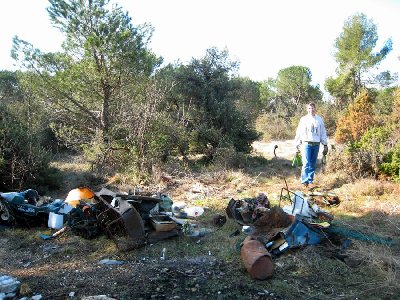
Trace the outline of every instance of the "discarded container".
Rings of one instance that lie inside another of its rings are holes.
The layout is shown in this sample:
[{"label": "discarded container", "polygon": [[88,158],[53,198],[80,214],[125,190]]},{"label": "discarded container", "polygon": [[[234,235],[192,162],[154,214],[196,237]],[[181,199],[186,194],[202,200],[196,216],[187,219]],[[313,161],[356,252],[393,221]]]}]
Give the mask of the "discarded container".
[{"label": "discarded container", "polygon": [[163,215],[156,215],[158,216],[153,216],[151,217],[151,221],[152,225],[156,231],[160,232],[161,231],[170,231],[176,228],[176,222],[172,220],[169,216]]},{"label": "discarded container", "polygon": [[92,200],[95,195],[89,188],[85,187],[79,187],[75,189],[74,189],[69,192],[65,201],[67,203],[73,207],[76,207],[80,202],[82,200],[86,202],[92,202]]},{"label": "discarded container", "polygon": [[245,238],[245,239],[241,248],[241,258],[244,265],[247,271],[252,278],[260,280],[271,278],[273,273],[273,265],[270,253],[269,253],[265,247],[260,241],[253,239],[249,236]]},{"label": "discarded container", "polygon": [[200,216],[204,213],[204,209],[200,207],[192,206],[194,207],[185,207],[183,210],[184,213],[186,213],[188,217],[196,217]]},{"label": "discarded container", "polygon": [[48,222],[48,227],[51,228],[56,229],[60,229],[63,227],[64,221],[64,216],[60,214],[56,214],[56,213],[51,212],[49,213]]}]

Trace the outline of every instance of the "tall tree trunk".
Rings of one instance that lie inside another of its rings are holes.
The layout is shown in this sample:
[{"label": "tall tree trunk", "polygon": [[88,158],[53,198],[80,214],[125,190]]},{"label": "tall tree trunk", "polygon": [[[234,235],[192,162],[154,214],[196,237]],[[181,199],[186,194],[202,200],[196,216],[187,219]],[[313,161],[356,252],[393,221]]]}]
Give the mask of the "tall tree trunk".
[{"label": "tall tree trunk", "polygon": [[102,106],[101,117],[101,121],[102,137],[104,141],[108,141],[108,136],[110,124],[110,105],[111,97],[112,93],[110,85],[106,82],[102,81],[102,85],[104,98],[103,101]]}]

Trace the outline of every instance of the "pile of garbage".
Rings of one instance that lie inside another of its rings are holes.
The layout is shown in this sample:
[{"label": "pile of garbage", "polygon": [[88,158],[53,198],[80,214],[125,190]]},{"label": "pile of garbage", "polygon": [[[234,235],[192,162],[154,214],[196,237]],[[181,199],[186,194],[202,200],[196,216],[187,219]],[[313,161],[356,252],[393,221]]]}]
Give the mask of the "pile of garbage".
[{"label": "pile of garbage", "polygon": [[[51,199],[41,196],[33,189],[18,192],[0,193],[0,223],[27,226],[45,225],[57,231],[50,235],[41,234],[40,237],[45,240],[53,239],[68,231],[87,239],[91,239],[105,233],[114,242],[119,250],[126,251],[182,234],[193,237],[202,237],[213,229],[198,228],[198,222],[192,220],[204,214],[204,208],[195,206],[189,206],[184,202],[173,202],[168,195],[161,193],[144,193],[137,190],[133,192],[114,192],[104,188],[95,193],[89,187],[79,187],[70,191],[65,199]],[[281,191],[278,205],[272,206],[267,196],[262,192],[255,198],[231,199],[225,209],[226,215],[216,214],[213,219],[213,226],[222,227],[229,218],[239,224],[246,236],[241,245],[241,259],[251,277],[255,279],[266,279],[273,276],[273,259],[290,250],[320,243],[328,239],[330,235],[337,234],[353,238],[371,241],[391,246],[393,241],[352,231],[333,224],[334,217],[321,207],[341,204],[335,193],[312,191],[305,193],[288,190],[287,185]],[[347,238],[342,248],[347,248],[350,242]]]},{"label": "pile of garbage", "polygon": [[57,199],[53,200],[40,198],[37,191],[31,189],[19,192],[0,193],[0,222],[12,225],[19,225],[32,227],[39,225],[58,230],[51,235],[40,235],[43,240],[56,238],[65,232],[70,231],[74,234],[88,239],[92,239],[104,233],[115,242],[119,250],[125,251],[137,248],[147,244],[178,235],[178,230],[188,235],[198,236],[201,231],[195,229],[196,223],[188,221],[205,213],[202,207],[189,207],[184,203],[178,203],[174,204],[167,194],[157,193],[152,195],[138,192],[118,193],[104,188],[95,193],[89,187],[79,187],[70,191],[65,199]]},{"label": "pile of garbage", "polygon": [[[270,203],[266,195],[261,192],[257,198],[248,198],[237,200],[231,199],[226,208],[226,213],[229,218],[233,219],[242,226],[242,229],[247,235],[241,246],[241,259],[246,269],[252,278],[262,280],[272,277],[273,271],[273,266],[272,259],[291,249],[303,247],[309,245],[316,245],[328,238],[328,230],[334,217],[326,211],[320,208],[318,204],[321,195],[305,194],[299,191],[293,192],[284,188],[281,192],[280,202],[278,206],[271,207]],[[328,195],[322,194],[330,199],[326,203],[330,205],[339,204],[339,199],[333,194]]]},{"label": "pile of garbage", "polygon": [[64,200],[59,199],[49,202],[45,196],[42,200],[37,191],[29,188],[28,190],[17,192],[0,193],[0,222],[8,224],[18,224],[32,226],[43,223],[48,221],[49,213],[62,212],[62,207],[64,204]]}]

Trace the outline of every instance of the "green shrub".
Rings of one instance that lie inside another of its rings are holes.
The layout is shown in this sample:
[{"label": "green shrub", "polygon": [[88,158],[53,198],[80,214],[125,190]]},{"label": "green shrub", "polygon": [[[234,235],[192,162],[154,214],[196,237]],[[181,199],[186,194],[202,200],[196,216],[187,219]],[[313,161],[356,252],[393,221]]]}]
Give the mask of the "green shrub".
[{"label": "green shrub", "polygon": [[369,129],[360,139],[357,143],[356,143],[359,148],[362,148],[366,150],[372,150],[377,151],[380,153],[385,153],[387,150],[385,146],[386,143],[390,136],[393,129],[389,127],[376,127]]},{"label": "green shrub", "polygon": [[[36,112],[37,107],[32,106],[28,101],[21,100],[3,104],[0,107],[0,138],[2,142],[0,146],[0,188],[3,190],[19,190],[25,188],[34,188],[41,184],[45,185],[47,180],[42,177],[49,173],[49,167],[51,152],[48,146],[43,142],[44,136],[45,122],[40,120],[42,114]],[[31,117],[35,114],[35,118]]]},{"label": "green shrub", "polygon": [[400,180],[400,143],[398,143],[394,149],[387,154],[384,158],[384,162],[380,165],[380,169],[383,173],[392,177],[396,180]]}]

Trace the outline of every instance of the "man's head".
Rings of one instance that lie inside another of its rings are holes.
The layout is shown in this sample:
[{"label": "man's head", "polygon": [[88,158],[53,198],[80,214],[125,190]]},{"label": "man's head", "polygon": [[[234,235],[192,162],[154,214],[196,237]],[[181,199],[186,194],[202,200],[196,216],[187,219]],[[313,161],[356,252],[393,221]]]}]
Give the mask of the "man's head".
[{"label": "man's head", "polygon": [[314,116],[316,112],[316,104],[313,102],[311,102],[307,104],[307,110],[308,114]]}]

